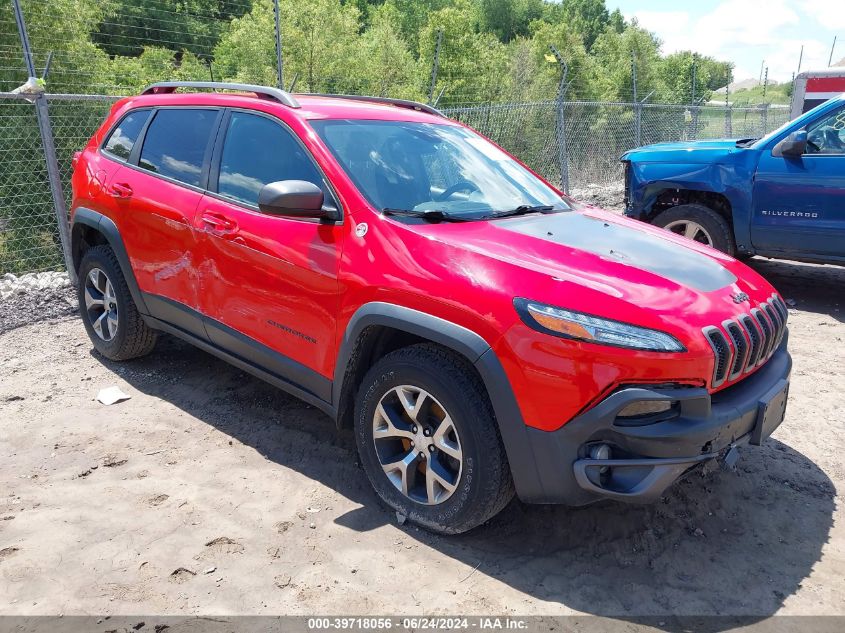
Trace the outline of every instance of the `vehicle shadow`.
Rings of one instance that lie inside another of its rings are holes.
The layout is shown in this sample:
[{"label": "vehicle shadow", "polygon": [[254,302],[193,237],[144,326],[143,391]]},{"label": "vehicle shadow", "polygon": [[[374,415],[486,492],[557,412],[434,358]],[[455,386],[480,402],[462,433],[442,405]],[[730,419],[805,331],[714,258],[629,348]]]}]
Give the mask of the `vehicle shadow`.
[{"label": "vehicle shadow", "polygon": [[[799,587],[819,559],[833,522],[835,488],[826,475],[805,456],[773,438],[763,447],[746,449],[737,472],[714,471],[703,476],[697,473],[678,483],[656,505],[638,506],[606,502],[583,508],[524,505],[516,501],[488,524],[461,536],[440,537],[406,524],[396,527],[420,542],[475,569],[474,573],[516,589],[534,599],[625,622],[650,616],[649,625],[674,632],[689,625],[675,616],[721,616],[697,625],[696,630],[723,630],[736,625],[735,615],[760,619],[775,613]],[[381,507],[358,463],[351,432],[336,433],[333,421],[319,411],[201,351],[170,337],[162,337],[153,355],[121,366],[94,355],[139,391],[164,400],[259,452],[272,462],[290,468],[333,489],[361,507],[335,518],[335,523],[352,531],[364,532],[396,521],[395,514]],[[338,460],[338,448],[349,457]]]},{"label": "vehicle shadow", "polygon": [[828,315],[841,322],[845,322],[845,271],[844,266],[808,264],[777,260],[770,260],[756,257],[745,262],[776,287],[786,301],[793,301],[796,309],[815,313]]}]

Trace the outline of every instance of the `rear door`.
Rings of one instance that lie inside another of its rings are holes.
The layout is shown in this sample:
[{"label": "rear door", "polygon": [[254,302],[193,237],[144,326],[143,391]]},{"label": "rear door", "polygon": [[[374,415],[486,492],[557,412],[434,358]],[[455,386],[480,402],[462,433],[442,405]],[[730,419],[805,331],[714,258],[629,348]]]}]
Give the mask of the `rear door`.
[{"label": "rear door", "polygon": [[192,222],[206,185],[213,137],[217,130],[222,111],[214,108],[180,108],[156,108],[147,124],[140,143],[136,143],[126,164],[111,178],[109,188],[123,208],[120,229],[140,290],[144,293],[146,304],[154,316],[205,339],[205,333],[199,313],[197,239]]},{"label": "rear door", "polygon": [[297,136],[277,119],[254,112],[231,110],[223,120],[209,180],[209,193],[201,201],[194,225],[203,237],[201,310],[210,317],[205,324],[211,342],[263,367],[323,399],[330,399],[330,379],[334,365],[333,350],[338,304],[338,270],[341,242],[341,224],[268,215],[257,210],[258,193],[264,184],[282,180],[306,180],[323,188],[327,204],[337,206],[333,193],[311,155]]},{"label": "rear door", "polygon": [[845,106],[823,115],[806,126],[810,143],[805,154],[799,157],[774,156],[770,150],[764,152],[759,162],[754,184],[752,230],[752,242],[756,250],[763,253],[788,255],[793,254],[845,257]]}]

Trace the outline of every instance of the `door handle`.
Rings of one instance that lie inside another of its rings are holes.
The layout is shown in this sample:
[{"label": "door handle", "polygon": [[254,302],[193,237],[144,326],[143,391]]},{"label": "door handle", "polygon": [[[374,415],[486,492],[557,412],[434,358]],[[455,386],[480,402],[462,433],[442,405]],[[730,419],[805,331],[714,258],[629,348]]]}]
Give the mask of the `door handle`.
[{"label": "door handle", "polygon": [[133,192],[131,186],[125,183],[113,183],[110,188],[111,195],[118,198],[128,198],[132,196]]},{"label": "door handle", "polygon": [[234,234],[239,230],[236,222],[220,214],[206,211],[201,214],[201,222],[213,232],[219,234]]}]

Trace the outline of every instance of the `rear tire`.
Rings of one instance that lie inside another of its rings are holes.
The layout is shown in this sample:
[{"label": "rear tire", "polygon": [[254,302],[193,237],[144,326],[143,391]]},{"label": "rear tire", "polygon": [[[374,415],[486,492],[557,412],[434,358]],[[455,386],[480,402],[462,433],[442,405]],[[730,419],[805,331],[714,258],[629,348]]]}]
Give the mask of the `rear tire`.
[{"label": "rear tire", "polygon": [[157,333],[146,325],[133,300],[119,264],[111,248],[106,245],[98,245],[87,250],[82,259],[78,273],[79,279],[78,290],[79,308],[85,328],[96,350],[110,360],[121,361],[143,356],[152,351],[157,339]]},{"label": "rear tire", "polygon": [[701,204],[687,204],[673,207],[659,214],[654,220],[653,224],[698,242],[713,247],[733,257],[736,253],[736,247],[731,228],[725,218],[715,211]]},{"label": "rear tire", "polygon": [[490,401],[479,377],[458,355],[434,345],[422,344],[397,350],[381,358],[365,376],[356,399],[355,414],[355,436],[361,463],[374,489],[384,503],[414,523],[434,532],[448,535],[465,532],[487,521],[503,509],[513,497],[514,489],[509,466]]}]

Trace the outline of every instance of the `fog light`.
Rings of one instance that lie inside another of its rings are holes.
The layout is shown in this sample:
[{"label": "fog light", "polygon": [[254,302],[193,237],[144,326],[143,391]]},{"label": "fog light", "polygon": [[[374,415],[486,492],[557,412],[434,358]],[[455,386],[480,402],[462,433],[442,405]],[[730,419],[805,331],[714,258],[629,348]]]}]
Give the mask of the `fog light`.
[{"label": "fog light", "polygon": [[675,401],[663,400],[652,401],[647,400],[633,402],[622,409],[617,415],[617,417],[626,418],[649,416],[670,411],[676,403]]},{"label": "fog light", "polygon": [[[591,459],[598,460],[606,460],[611,459],[612,454],[610,446],[606,444],[599,444],[591,446],[589,453]],[[610,466],[601,466],[599,469],[599,473],[603,481],[605,477],[607,477],[610,471]]]}]

